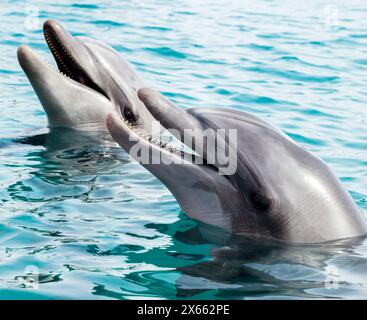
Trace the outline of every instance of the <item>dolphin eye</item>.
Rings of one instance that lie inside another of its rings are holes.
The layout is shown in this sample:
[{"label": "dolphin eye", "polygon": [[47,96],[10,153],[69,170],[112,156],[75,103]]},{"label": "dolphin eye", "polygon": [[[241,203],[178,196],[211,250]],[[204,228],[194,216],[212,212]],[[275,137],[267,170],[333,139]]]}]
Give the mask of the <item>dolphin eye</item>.
[{"label": "dolphin eye", "polygon": [[124,115],[125,119],[131,123],[135,123],[137,121],[136,117],[132,111],[131,112],[130,108],[126,107],[124,109]]},{"label": "dolphin eye", "polygon": [[267,210],[271,207],[272,203],[271,199],[270,199],[263,194],[262,193],[254,192],[251,195],[251,201],[256,210],[263,212]]}]

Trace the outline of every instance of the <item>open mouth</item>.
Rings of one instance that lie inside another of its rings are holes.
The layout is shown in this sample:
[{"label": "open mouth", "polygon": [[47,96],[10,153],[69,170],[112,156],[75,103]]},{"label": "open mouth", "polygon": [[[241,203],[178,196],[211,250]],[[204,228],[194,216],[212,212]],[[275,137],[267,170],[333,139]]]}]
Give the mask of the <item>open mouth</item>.
[{"label": "open mouth", "polygon": [[[67,46],[63,43],[62,36],[58,36],[58,31],[56,31],[51,22],[45,22],[43,30],[46,42],[55,60],[60,73],[79,83],[92,89],[98,92],[110,100],[104,91],[95,83],[94,83],[73,56]],[[160,136],[154,136],[148,133],[144,130],[139,129],[133,122],[128,120],[128,117],[122,116],[121,119],[126,126],[137,134],[139,138],[143,139],[150,144],[167,151],[170,153],[180,157],[185,157],[186,153],[180,148],[171,143],[167,142],[167,138]]]},{"label": "open mouth", "polygon": [[[76,53],[82,43],[78,43],[78,40],[74,38],[56,22],[49,20],[44,23],[43,31],[46,42],[57,64],[57,69],[51,65],[26,46],[19,47],[18,52],[18,58],[21,65],[26,73],[29,66],[33,67],[32,62],[37,61],[41,61],[55,70],[60,76],[65,77],[70,81],[75,81],[78,85],[86,87],[103,96],[110,101],[111,100],[105,91],[91,78],[78,61]],[[130,118],[126,112],[129,108],[124,108],[121,113],[117,112],[121,121],[128,132],[136,134],[141,143],[144,141],[153,147],[158,148],[167,152],[176,157],[187,157],[192,158],[193,154],[181,143],[165,130],[155,134],[143,123]],[[38,59],[32,59],[35,55]],[[150,120],[154,121],[154,117]],[[144,112],[150,112],[147,110]]]},{"label": "open mouth", "polygon": [[46,42],[55,60],[60,73],[64,74],[71,79],[101,94],[110,100],[107,95],[97,84],[93,82],[87,74],[76,61],[61,40],[57,33],[52,26],[52,24],[46,22],[43,29]]},{"label": "open mouth", "polygon": [[[128,151],[135,143],[139,144],[142,148],[141,150],[145,149],[144,156],[146,156],[145,160],[150,158],[146,152],[149,145],[149,155],[159,152],[163,158],[165,154],[171,157],[172,162],[181,160],[187,163],[193,163],[197,157],[194,151],[185,150],[184,144],[178,141],[172,140],[172,136],[170,133],[166,135],[164,133],[151,135],[144,130],[140,130],[130,126],[128,121],[123,118],[116,118],[116,115],[110,114],[107,118],[107,126],[113,127],[115,121],[120,127],[120,129],[123,134],[122,140],[119,138],[117,142],[121,145],[125,145],[125,150]],[[178,164],[182,162],[174,162]],[[139,149],[135,149],[135,151]]]}]

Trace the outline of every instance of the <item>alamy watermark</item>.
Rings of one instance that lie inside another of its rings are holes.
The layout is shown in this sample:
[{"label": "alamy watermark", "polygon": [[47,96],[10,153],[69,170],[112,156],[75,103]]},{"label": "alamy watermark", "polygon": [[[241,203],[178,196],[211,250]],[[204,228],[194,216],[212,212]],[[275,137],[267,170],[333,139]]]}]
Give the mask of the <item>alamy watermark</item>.
[{"label": "alamy watermark", "polygon": [[340,24],[339,12],[339,8],[335,6],[331,5],[328,5],[324,7],[324,26],[327,28],[335,28],[339,26]]},{"label": "alamy watermark", "polygon": [[38,289],[39,287],[39,269],[36,267],[38,266],[30,265],[25,268],[24,273],[23,275],[19,276],[16,277],[17,285],[23,287],[21,288],[30,289]]},{"label": "alamy watermark", "polygon": [[24,26],[27,31],[32,31],[37,30],[41,28],[41,21],[39,15],[39,8],[36,6],[26,6],[25,9],[25,15]]},{"label": "alamy watermark", "polygon": [[[233,175],[237,169],[237,129],[215,129],[209,128],[204,130],[194,129],[186,129],[181,132],[175,129],[167,129],[171,137],[175,137],[177,141],[166,142],[167,138],[167,133],[161,131],[161,124],[157,121],[152,122],[152,131],[145,136],[144,140],[150,144],[140,141],[142,137],[133,133],[129,135],[129,141],[133,142],[128,154],[141,164],[185,164],[192,163],[198,165],[204,164],[213,165],[217,168],[220,175]],[[178,148],[179,140],[182,144]]]},{"label": "alamy watermark", "polygon": [[338,289],[339,287],[340,279],[340,275],[339,268],[335,266],[330,265],[326,267],[325,270],[327,272],[327,276],[324,282],[324,285],[326,289]]}]

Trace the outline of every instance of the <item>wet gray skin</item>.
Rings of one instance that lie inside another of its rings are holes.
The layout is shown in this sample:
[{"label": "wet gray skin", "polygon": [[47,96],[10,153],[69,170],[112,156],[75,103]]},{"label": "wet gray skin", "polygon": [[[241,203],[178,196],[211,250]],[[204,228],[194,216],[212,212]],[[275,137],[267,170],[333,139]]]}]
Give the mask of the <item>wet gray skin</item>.
[{"label": "wet gray skin", "polygon": [[[164,183],[176,198],[183,211],[192,218],[209,225],[216,226],[225,231],[222,235],[229,234],[277,239],[281,242],[302,243],[318,243],[340,239],[363,236],[367,233],[367,227],[365,219],[351,197],[325,163],[297,144],[284,134],[264,121],[250,114],[230,109],[218,109],[196,108],[185,110],[175,106],[154,90],[149,88],[143,88],[138,91],[138,95],[153,115],[164,127],[184,132],[185,129],[195,129],[220,128],[237,130],[237,151],[231,159],[237,161],[237,171],[232,175],[219,175],[220,162],[212,164],[195,164],[188,155],[167,150],[138,136],[114,114],[108,115],[107,124],[113,137],[127,152],[131,151],[136,142],[128,141],[131,136],[138,141],[142,149],[149,151],[152,155],[158,152],[162,160],[160,164],[146,163],[142,164]],[[211,156],[203,148],[194,150],[205,159]],[[226,141],[225,148],[234,148],[232,141]],[[204,139],[199,135],[194,135],[193,141]],[[169,160],[181,158],[181,163]],[[219,230],[213,237],[220,235]]]},{"label": "wet gray skin", "polygon": [[106,117],[108,113],[115,112],[130,126],[141,133],[148,132],[153,119],[151,115],[137,96],[136,91],[144,84],[131,67],[114,49],[99,41],[83,37],[74,37],[63,28],[57,21],[47,20],[43,27],[45,39],[52,54],[57,64],[58,69],[51,66],[28,47],[23,45],[18,50],[18,60],[32,85],[47,115],[50,128],[65,128],[78,130],[87,134],[101,136],[101,133],[105,133],[109,136],[106,126]]}]

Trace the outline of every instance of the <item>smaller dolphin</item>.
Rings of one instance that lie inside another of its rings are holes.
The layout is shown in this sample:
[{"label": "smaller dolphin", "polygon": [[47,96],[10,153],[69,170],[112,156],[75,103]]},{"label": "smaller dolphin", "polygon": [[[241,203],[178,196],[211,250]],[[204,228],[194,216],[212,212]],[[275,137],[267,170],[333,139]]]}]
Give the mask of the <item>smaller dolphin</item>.
[{"label": "smaller dolphin", "polygon": [[57,22],[52,20],[47,20],[43,26],[43,30],[46,42],[57,64],[57,68],[53,67],[41,58],[27,46],[23,45],[18,48],[18,60],[32,85],[47,115],[50,129],[59,128],[73,129],[97,136],[105,134],[104,138],[110,138],[106,125],[106,118],[109,113],[116,112],[125,122],[134,123],[136,129],[148,133],[150,125],[154,119],[137,96],[137,90],[145,85],[131,67],[114,49],[99,41],[84,37],[74,37]]}]

